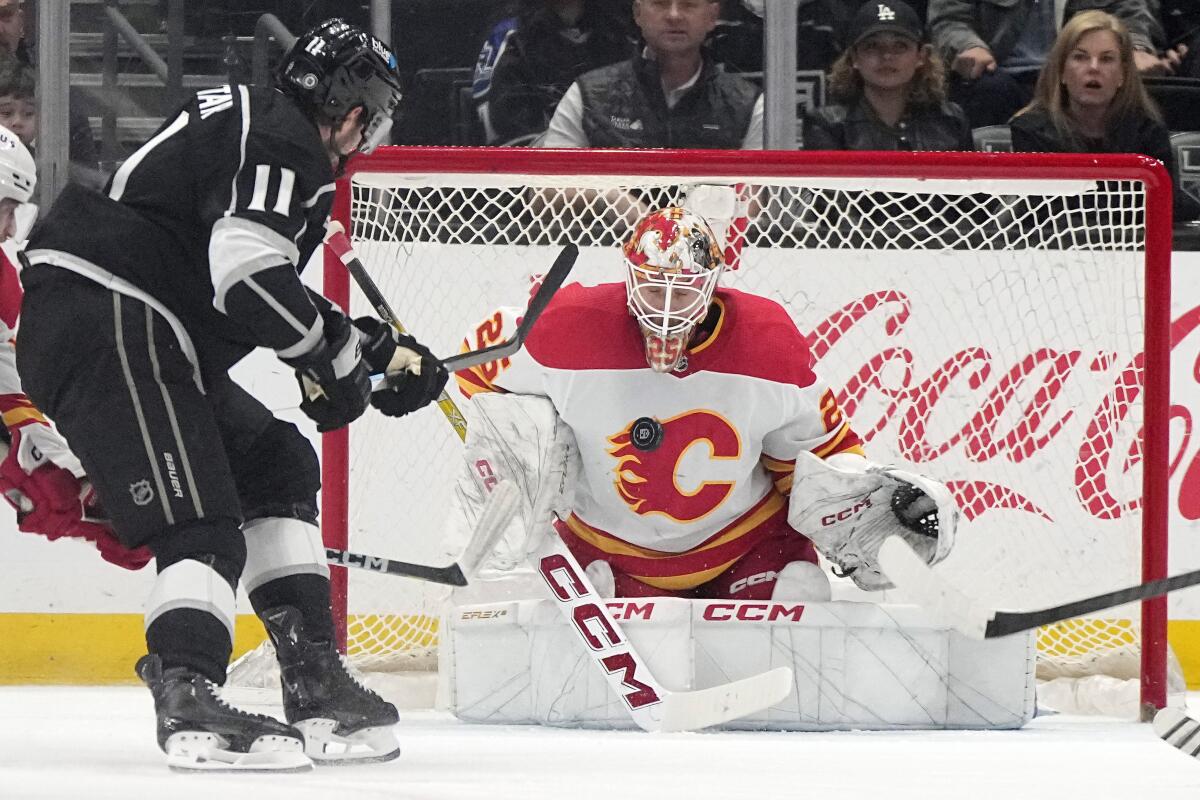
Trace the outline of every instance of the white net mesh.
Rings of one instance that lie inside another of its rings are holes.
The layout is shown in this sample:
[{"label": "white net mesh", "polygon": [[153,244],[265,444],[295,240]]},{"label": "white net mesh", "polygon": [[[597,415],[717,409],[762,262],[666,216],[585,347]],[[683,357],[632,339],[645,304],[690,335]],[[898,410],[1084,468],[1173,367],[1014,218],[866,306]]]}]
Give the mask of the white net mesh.
[{"label": "white net mesh", "polygon": [[[697,185],[737,186],[743,203],[728,228],[739,266],[724,283],[780,301],[808,336],[820,371],[834,385],[874,461],[902,464],[948,483],[964,512],[958,545],[942,569],[985,601],[1020,609],[1060,603],[1139,582],[1141,566],[1141,456],[1146,197],[1142,183],[1124,180],[1033,180],[1014,170],[1012,179],[806,178],[798,160],[795,177],[677,175],[665,178],[595,175],[419,174],[361,169],[353,181],[352,239],[367,269],[384,291],[403,324],[439,354],[449,355],[496,306],[523,304],[530,274],[546,269],[563,243],[576,242],[582,251],[572,279],[587,284],[622,280],[619,246],[638,210],[682,203]],[[462,544],[443,540],[442,528],[462,444],[436,408],[397,421],[369,414],[351,429],[350,550],[408,560],[445,564]],[[350,655],[366,665],[429,664],[446,590],[351,571],[348,609]],[[1070,636],[1043,635],[1043,654],[1060,662],[1093,658],[1095,651],[1137,641],[1136,608],[1124,608],[1075,626]],[[354,313],[370,310],[355,290]]]}]

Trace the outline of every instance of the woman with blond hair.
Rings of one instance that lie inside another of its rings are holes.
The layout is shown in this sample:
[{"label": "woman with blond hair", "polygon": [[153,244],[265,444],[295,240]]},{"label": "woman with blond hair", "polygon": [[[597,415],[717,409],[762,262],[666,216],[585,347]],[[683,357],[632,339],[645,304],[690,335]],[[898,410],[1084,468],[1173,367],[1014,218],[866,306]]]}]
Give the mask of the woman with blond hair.
[{"label": "woman with blond hair", "polygon": [[973,150],[973,140],[969,124],[961,109],[946,99],[944,66],[925,40],[923,25],[914,10],[901,0],[872,0],[859,7],[850,27],[850,46],[832,65],[829,90],[835,102],[810,112],[804,119],[803,140],[806,150]]},{"label": "woman with blond hair", "polygon": [[[1088,11],[1074,15],[1061,29],[1038,79],[1031,103],[1016,113],[1010,123],[1015,152],[1138,153],[1160,160],[1173,174],[1173,158],[1168,133],[1157,105],[1147,92],[1133,59],[1133,45],[1129,29],[1116,17],[1101,11]],[[1194,202],[1176,188],[1176,218],[1193,218],[1197,210]]]}]

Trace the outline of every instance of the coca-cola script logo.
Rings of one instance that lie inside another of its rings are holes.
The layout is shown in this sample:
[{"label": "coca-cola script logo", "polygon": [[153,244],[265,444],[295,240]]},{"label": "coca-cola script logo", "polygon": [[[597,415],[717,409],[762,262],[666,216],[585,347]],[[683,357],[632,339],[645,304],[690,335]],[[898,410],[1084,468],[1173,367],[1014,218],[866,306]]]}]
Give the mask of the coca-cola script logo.
[{"label": "coca-cola script logo", "polygon": [[[968,344],[953,350],[928,375],[917,374],[915,355],[904,335],[913,311],[909,297],[901,291],[879,291],[850,302],[815,326],[807,337],[817,365],[839,343],[852,338],[870,323],[881,324],[886,342],[852,343],[848,350],[868,355],[857,369],[843,363],[848,348],[840,348],[833,369],[852,368],[837,397],[861,437],[869,443],[885,429],[896,437],[881,444],[913,464],[927,463],[952,452],[976,465],[1001,458],[1018,465],[1048,448],[1068,448],[1061,461],[1070,470],[1078,505],[1095,520],[1112,520],[1139,509],[1143,503],[1140,491],[1133,496],[1118,489],[1142,463],[1141,406],[1145,368],[1144,354],[1057,348],[1047,343],[1003,361],[985,347]],[[968,472],[959,476],[942,475],[968,521],[991,509],[1010,509],[1053,520],[1055,513],[1016,488],[994,480],[973,479]],[[1183,474],[1178,502],[1179,512],[1187,519],[1200,519],[1200,458],[1193,458]],[[1188,451],[1193,429],[1192,412],[1177,403],[1169,410],[1173,429],[1183,431],[1169,464],[1169,474],[1174,474]],[[931,421],[944,403],[960,403],[964,396],[983,399],[976,407],[954,415],[963,422],[952,432],[934,433]],[[1083,380],[1104,381],[1091,407],[1067,407],[1061,394],[1068,383]],[[1200,325],[1200,308],[1195,308],[1173,321],[1170,344],[1175,348]],[[1063,441],[1064,430],[1083,431],[1075,441]],[[1200,383],[1200,360],[1191,371]],[[1086,425],[1077,424],[1076,415],[1086,415]]]}]

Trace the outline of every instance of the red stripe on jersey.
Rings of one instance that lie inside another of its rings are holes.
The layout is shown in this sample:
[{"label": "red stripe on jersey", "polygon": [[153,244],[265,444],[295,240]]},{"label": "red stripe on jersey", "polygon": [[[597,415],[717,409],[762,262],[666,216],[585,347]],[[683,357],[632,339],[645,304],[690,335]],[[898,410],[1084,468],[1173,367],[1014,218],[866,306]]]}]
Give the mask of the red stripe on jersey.
[{"label": "red stripe on jersey", "polygon": [[699,585],[745,553],[760,540],[770,520],[787,507],[786,501],[773,489],[745,513],[692,549],[681,553],[671,553],[634,545],[612,534],[592,526],[572,514],[564,526],[569,530],[570,536],[594,548],[624,572],[642,581],[661,588],[678,589]]},{"label": "red stripe on jersey", "polygon": [[[559,290],[525,342],[530,355],[545,367],[568,370],[620,370],[649,369],[645,361],[643,339],[635,319],[628,314],[625,285],[613,283],[589,287],[573,284]],[[717,292],[722,318],[713,334],[688,352],[688,369],[670,373],[679,378],[700,370],[741,375],[805,387],[814,383],[809,345],[784,309],[772,300],[724,287]]]},{"label": "red stripe on jersey", "polygon": [[7,254],[0,250],[0,318],[9,330],[16,330],[23,294],[17,270],[8,258]]}]

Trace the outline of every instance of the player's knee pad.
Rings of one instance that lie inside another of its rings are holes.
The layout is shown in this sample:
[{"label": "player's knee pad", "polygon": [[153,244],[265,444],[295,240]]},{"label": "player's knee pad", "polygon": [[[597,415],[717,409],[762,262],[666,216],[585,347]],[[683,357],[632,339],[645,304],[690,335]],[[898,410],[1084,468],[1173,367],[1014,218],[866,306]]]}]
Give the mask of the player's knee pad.
[{"label": "player's knee pad", "polygon": [[170,527],[149,542],[150,549],[154,552],[159,573],[163,573],[173,565],[186,560],[196,561],[208,567],[219,575],[232,587],[236,587],[246,561],[246,545],[237,520],[229,517],[192,520]]},{"label": "player's knee pad", "polygon": [[234,471],[244,515],[247,520],[270,517],[292,517],[316,524],[316,496],[320,486],[320,468],[317,456],[309,440],[292,424],[279,420],[272,420],[247,451],[238,455]]},{"label": "player's knee pad", "polygon": [[329,575],[324,545],[317,525],[296,518],[280,517],[263,517],[246,521],[242,527],[247,555],[245,567],[242,573],[242,583],[248,594],[269,582],[296,575],[316,575],[327,579]]},{"label": "player's knee pad", "polygon": [[777,572],[775,583],[771,596],[772,600],[802,600],[812,602],[828,602],[831,598],[831,587],[828,578],[818,565],[808,561],[792,561]]}]

